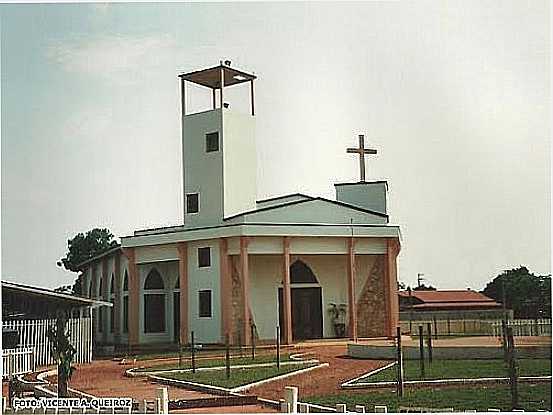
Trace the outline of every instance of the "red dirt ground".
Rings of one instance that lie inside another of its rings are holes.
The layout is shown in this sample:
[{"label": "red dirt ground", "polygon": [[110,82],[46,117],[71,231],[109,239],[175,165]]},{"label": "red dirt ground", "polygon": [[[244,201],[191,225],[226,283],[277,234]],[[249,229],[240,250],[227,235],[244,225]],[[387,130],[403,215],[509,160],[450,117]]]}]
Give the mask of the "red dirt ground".
[{"label": "red dirt ground", "polygon": [[321,344],[310,346],[307,344],[301,345],[301,351],[308,352],[323,363],[325,362],[329,363],[329,367],[318,368],[312,371],[265,384],[251,389],[247,392],[263,398],[277,400],[283,398],[283,391],[285,386],[294,386],[298,387],[300,397],[340,393],[340,384],[346,381],[359,376],[384,365],[389,363],[385,361],[365,360],[358,360],[352,359],[346,356],[347,347],[345,343],[340,344],[328,345]]}]

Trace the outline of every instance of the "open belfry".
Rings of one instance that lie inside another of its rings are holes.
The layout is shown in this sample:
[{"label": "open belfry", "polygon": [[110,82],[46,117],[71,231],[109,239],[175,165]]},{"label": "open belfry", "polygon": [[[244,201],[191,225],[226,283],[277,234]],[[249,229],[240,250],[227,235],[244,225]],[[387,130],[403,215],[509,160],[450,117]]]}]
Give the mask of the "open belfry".
[{"label": "open belfry", "polygon": [[[254,85],[257,76],[235,68],[226,60],[217,66],[180,75],[184,198],[184,220],[181,226],[140,230],[121,238],[121,245],[84,263],[81,278],[83,296],[114,302],[111,312],[98,311],[93,317],[95,338],[98,343],[137,347],[148,344],[188,343],[193,330],[196,343],[224,343],[227,335],[232,343],[250,344],[252,334],[259,342],[276,340],[278,326],[282,342],[287,344],[307,339],[393,336],[398,323],[397,258],[400,248],[400,228],[390,224],[387,209],[387,181],[365,181],[365,156],[377,151],[365,148],[364,137],[359,135],[359,148],[344,149],[343,157],[350,157],[349,152],[359,155],[360,181],[335,184],[336,200],[297,193],[257,200],[255,119],[259,116],[255,112]],[[199,113],[186,108],[188,83],[202,86],[210,95],[211,107]],[[235,109],[226,97],[228,87],[248,87],[251,107],[245,112]]]}]

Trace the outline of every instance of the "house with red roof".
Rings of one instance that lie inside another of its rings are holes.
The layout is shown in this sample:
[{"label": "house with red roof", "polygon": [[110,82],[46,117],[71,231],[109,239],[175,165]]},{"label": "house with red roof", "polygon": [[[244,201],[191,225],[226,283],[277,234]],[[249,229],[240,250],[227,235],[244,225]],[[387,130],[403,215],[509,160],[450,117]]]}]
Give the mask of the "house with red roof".
[{"label": "house with red roof", "polygon": [[468,289],[469,290],[411,290],[399,291],[400,320],[406,321],[427,320],[491,320],[502,319],[506,311],[508,318],[512,318],[512,310],[504,310],[502,304],[487,296],[479,292]]}]

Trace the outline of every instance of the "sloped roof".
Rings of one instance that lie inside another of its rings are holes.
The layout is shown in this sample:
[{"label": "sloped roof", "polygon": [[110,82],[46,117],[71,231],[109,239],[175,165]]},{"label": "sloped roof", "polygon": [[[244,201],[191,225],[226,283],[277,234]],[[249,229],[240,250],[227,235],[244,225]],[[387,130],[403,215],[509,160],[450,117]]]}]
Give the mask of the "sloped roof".
[{"label": "sloped roof", "polygon": [[[341,223],[346,224],[352,218],[354,224],[386,224],[388,221],[388,215],[356,206],[348,203],[327,199],[320,197],[307,197],[309,198],[295,200],[280,204],[272,205],[241,213],[224,219],[225,222],[242,222],[246,223],[252,221],[259,223],[269,223],[273,222],[278,223],[284,222],[289,223],[321,223],[334,224]],[[349,215],[343,214],[349,211]],[[340,214],[336,215],[339,210]]]},{"label": "sloped roof", "polygon": [[[424,303],[457,303],[461,302],[466,303],[497,303],[494,299],[490,298],[479,292],[470,290],[412,290],[410,295]],[[400,291],[399,295],[403,297],[409,297],[409,291]]]}]

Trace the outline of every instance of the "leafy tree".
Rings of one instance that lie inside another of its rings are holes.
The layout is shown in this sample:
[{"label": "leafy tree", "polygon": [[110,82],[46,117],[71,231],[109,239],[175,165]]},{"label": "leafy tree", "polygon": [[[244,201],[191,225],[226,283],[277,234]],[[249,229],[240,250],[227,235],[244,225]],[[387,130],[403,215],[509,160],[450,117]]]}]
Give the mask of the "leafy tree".
[{"label": "leafy tree", "polygon": [[75,272],[81,271],[78,266],[85,261],[94,257],[116,246],[117,243],[114,239],[114,235],[106,228],[96,228],[89,231],[85,234],[79,233],[74,237],[68,241],[68,251],[65,257],[60,259],[57,263],[58,266],[62,266],[67,270]]},{"label": "leafy tree", "polygon": [[504,294],[506,308],[513,310],[515,318],[551,318],[551,275],[539,276],[532,274],[524,265],[514,269],[504,271],[490,282],[486,286],[482,292],[487,296],[494,299],[499,302],[503,303]]},{"label": "leafy tree", "polygon": [[70,342],[70,338],[69,333],[66,329],[67,321],[67,316],[62,312],[57,317],[55,326],[51,327],[47,333],[47,337],[49,340],[52,353],[57,362],[58,384],[58,397],[69,397],[68,392],[68,383],[75,369],[72,365],[76,352],[76,350]]},{"label": "leafy tree", "polygon": [[436,290],[437,289],[429,284],[427,287],[424,283],[423,283],[418,286],[413,288],[414,291],[432,290]]}]

